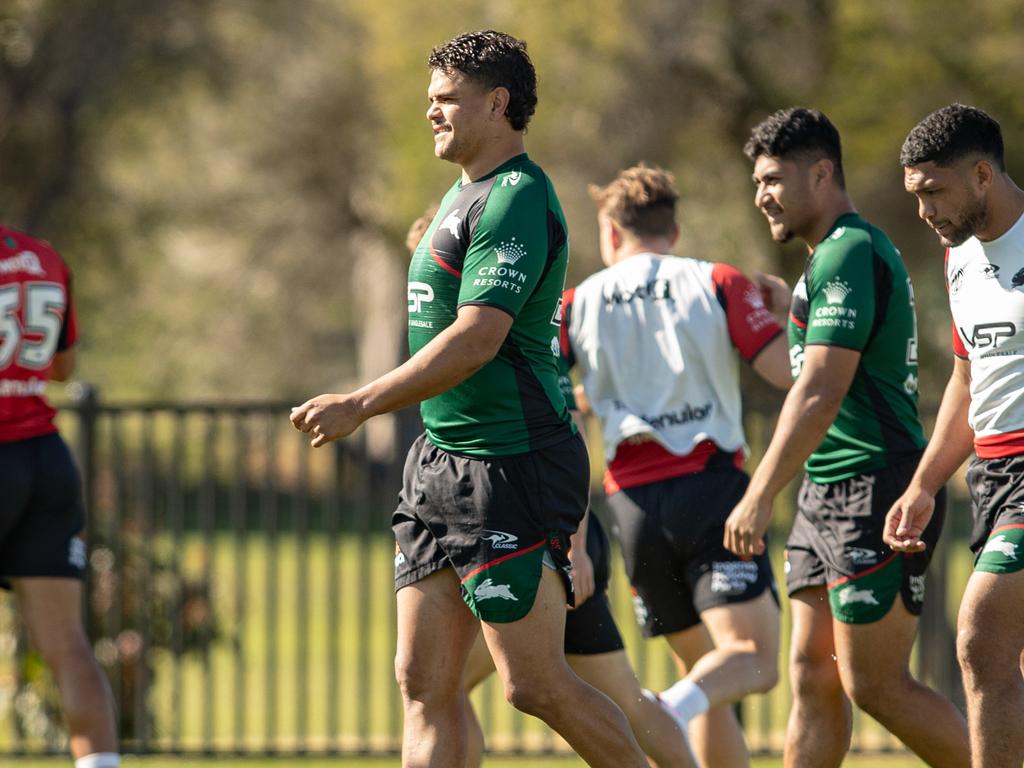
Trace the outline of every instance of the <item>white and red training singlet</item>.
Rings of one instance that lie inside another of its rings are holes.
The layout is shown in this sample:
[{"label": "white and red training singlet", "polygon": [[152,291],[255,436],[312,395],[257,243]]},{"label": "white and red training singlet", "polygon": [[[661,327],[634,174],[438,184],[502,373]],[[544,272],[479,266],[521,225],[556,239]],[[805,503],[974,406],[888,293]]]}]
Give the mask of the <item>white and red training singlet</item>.
[{"label": "white and red training singlet", "polygon": [[969,423],[975,433],[975,450],[979,458],[996,458],[1024,453],[1024,215],[1004,235],[988,243],[972,237],[959,246],[946,250],[946,281],[953,321],[952,344],[954,352],[958,357],[969,360],[971,373]]},{"label": "white and red training singlet", "polygon": [[562,348],[572,364],[578,365],[584,389],[602,425],[606,463],[605,488],[607,492],[700,471],[718,450],[736,454],[735,461],[741,465],[745,448],[740,391],[739,357],[751,362],[782,330],[764,304],[759,289],[734,267],[693,259],[647,253],[633,256],[595,274],[565,294]]},{"label": "white and red training singlet", "polygon": [[43,397],[55,353],[73,346],[77,333],[75,316],[70,293],[70,271],[60,256],[46,243],[0,225],[0,442],[10,442],[57,432],[53,419],[56,412]]}]

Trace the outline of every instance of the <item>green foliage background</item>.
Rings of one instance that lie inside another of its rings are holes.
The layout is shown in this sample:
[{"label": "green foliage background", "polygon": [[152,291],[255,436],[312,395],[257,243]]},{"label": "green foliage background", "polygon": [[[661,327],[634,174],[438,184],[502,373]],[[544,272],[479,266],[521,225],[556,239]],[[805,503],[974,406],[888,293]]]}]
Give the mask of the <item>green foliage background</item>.
[{"label": "green foliage background", "polygon": [[454,179],[456,169],[435,159],[424,111],[429,48],[461,31],[495,26],[527,39],[540,75],[540,105],[527,139],[531,154],[551,173],[565,205],[573,241],[572,283],[597,268],[596,233],[586,187],[641,159],[674,170],[683,193],[681,253],[796,276],[804,259],[799,246],[774,246],[752,202],[749,165],[740,150],[751,125],[777,108],[799,103],[824,109],[843,132],[849,187],[861,211],[888,231],[905,255],[918,290],[925,399],[937,400],[950,360],[940,249],[903,191],[897,152],[908,130],[922,115],[954,99],[984,107],[1003,122],[1011,174],[1024,179],[1024,103],[1018,92],[1024,61],[1020,35],[1022,0],[905,0],[636,0],[453,0],[446,2],[343,0],[1,0],[0,5],[0,220],[54,242],[74,268],[83,336],[80,377],[98,384],[108,397],[300,397],[374,376],[402,359],[405,227]]}]

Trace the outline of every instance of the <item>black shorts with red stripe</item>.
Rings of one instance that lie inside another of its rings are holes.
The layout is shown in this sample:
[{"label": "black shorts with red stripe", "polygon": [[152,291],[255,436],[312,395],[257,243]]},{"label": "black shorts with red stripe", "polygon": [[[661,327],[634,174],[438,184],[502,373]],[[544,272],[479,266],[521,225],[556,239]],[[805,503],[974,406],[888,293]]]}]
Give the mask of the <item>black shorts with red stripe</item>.
[{"label": "black shorts with red stripe", "polygon": [[581,436],[575,433],[571,438],[541,450],[504,457],[473,458],[450,453],[434,445],[424,434],[414,442],[406,460],[402,489],[392,523],[398,549],[395,562],[396,591],[447,567],[453,567],[461,582],[463,599],[477,617],[489,622],[510,622],[524,617],[532,607],[540,582],[541,570],[546,563],[562,575],[569,605],[573,603],[569,558],[569,537],[575,532],[587,508],[589,484],[589,458]]}]

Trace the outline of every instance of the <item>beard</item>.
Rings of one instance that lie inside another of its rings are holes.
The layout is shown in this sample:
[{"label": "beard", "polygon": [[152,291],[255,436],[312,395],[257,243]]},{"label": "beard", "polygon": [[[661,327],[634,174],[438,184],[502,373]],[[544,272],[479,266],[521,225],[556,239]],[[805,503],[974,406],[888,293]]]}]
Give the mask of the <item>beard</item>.
[{"label": "beard", "polygon": [[951,223],[953,230],[948,236],[940,236],[940,240],[948,247],[957,247],[976,234],[978,230],[982,228],[987,218],[987,208],[984,199],[979,198],[967,204],[959,211],[957,223]]}]

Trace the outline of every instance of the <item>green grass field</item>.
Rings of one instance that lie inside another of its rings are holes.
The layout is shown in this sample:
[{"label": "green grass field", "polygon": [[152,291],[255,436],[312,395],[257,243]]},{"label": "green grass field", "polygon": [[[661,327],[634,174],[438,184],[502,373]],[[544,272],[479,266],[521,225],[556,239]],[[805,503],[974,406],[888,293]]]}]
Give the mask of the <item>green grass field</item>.
[{"label": "green grass field", "polygon": [[[123,763],[124,768],[179,768],[186,766],[228,768],[257,768],[264,766],[294,765],[298,768],[378,768],[399,765],[397,757],[377,758],[359,758],[309,759],[299,758],[247,759],[140,758],[126,757]],[[496,757],[484,760],[484,768],[502,768],[508,766],[530,766],[534,768],[574,768],[585,765],[582,761],[572,757],[546,758]],[[870,755],[866,756],[851,756],[843,764],[855,768],[908,768],[923,764],[913,757],[898,755]],[[10,764],[25,768],[55,768],[69,763],[66,759],[23,759],[12,759]],[[781,768],[782,760],[775,758],[759,758],[752,761],[753,768]]]}]

